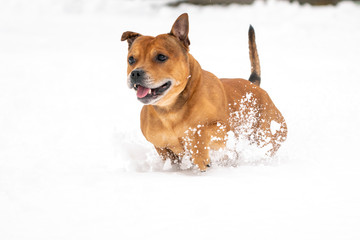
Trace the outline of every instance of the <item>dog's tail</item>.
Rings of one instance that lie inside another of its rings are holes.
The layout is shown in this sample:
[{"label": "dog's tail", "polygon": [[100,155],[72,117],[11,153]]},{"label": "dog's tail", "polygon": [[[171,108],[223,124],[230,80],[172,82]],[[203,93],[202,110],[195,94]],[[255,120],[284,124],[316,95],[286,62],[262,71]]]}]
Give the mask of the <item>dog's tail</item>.
[{"label": "dog's tail", "polygon": [[249,81],[258,86],[260,86],[261,79],[260,75],[261,75],[259,58],[256,45],[255,39],[255,35],[254,28],[250,25],[248,34],[249,36],[249,53],[251,64],[251,74],[249,78]]}]

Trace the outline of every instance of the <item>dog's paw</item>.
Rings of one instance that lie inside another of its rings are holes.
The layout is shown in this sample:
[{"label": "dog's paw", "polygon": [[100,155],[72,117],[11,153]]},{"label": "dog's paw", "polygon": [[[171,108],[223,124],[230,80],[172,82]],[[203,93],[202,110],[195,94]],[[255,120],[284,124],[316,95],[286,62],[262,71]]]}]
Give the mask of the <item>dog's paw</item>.
[{"label": "dog's paw", "polygon": [[202,172],[206,172],[207,168],[209,168],[211,166],[210,161],[211,160],[205,159],[207,160],[199,161],[194,161],[194,162],[197,166],[201,173]]}]

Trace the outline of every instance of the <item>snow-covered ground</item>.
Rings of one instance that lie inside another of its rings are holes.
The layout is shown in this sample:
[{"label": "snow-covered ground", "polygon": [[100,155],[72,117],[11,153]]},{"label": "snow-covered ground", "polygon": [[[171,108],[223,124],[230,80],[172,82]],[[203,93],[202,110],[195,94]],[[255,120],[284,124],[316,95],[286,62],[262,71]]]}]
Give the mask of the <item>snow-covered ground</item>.
[{"label": "snow-covered ground", "polygon": [[[360,162],[359,151],[360,95],[360,6],[346,2],[334,7],[313,7],[274,1],[258,2],[251,6],[201,7],[183,5],[178,8],[162,7],[163,1],[110,1],[101,0],[83,1],[1,0],[0,5],[0,240],[113,239],[307,239],[360,239]],[[131,30],[150,35],[168,32],[177,16],[186,11],[190,16],[190,28],[191,52],[204,68],[221,77],[248,77],[250,72],[248,56],[247,33],[248,25],[252,24],[255,28],[262,70],[262,87],[266,89],[287,120],[289,131],[288,140],[280,150],[277,162],[269,166],[256,165],[214,166],[205,174],[197,174],[190,170],[184,171],[162,165],[155,156],[151,145],[144,140],[139,129],[139,113],[142,106],[126,85],[126,62],[127,44],[119,41],[123,31]]]}]

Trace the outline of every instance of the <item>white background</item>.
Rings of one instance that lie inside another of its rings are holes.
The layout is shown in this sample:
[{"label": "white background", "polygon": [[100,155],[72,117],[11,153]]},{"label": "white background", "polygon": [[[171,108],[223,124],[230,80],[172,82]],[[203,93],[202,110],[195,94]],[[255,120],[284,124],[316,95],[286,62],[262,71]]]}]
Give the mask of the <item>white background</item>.
[{"label": "white background", "polygon": [[[360,239],[359,147],[360,99],[360,5],[346,2],[336,6],[319,7],[301,6],[284,2],[256,2],[253,6],[203,7],[183,5],[178,8],[164,7],[161,1],[125,1],[103,0],[83,1],[1,0],[0,5],[0,240],[31,239],[87,239],[293,239]],[[247,31],[250,23],[255,29],[262,71],[262,86],[270,95],[287,120],[289,131],[288,139],[279,152],[277,163],[269,166],[240,164],[236,167],[213,166],[206,174],[199,174],[191,170],[164,167],[155,155],[151,145],[145,141],[139,129],[139,116],[141,104],[137,102],[135,93],[126,87],[126,65],[127,43],[120,41],[122,32],[129,30],[151,35],[169,32],[176,17],[184,12],[189,12],[191,52],[204,68],[221,77],[247,77],[251,74],[248,56]]]}]

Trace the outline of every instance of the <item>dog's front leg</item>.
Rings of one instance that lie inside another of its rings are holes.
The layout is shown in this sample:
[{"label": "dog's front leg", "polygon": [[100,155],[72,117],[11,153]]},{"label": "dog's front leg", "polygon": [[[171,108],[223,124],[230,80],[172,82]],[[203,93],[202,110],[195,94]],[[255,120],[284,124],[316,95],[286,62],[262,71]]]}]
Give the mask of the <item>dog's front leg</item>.
[{"label": "dog's front leg", "polygon": [[195,138],[194,145],[191,147],[190,148],[191,156],[193,163],[197,165],[200,171],[205,172],[208,166],[209,168],[210,166],[210,162],[209,151],[210,147],[209,146],[209,142],[202,138]]},{"label": "dog's front leg", "polygon": [[171,163],[177,163],[179,160],[178,154],[177,156],[173,151],[168,148],[164,147],[166,148],[160,148],[155,146],[155,148],[157,152],[163,161],[167,161],[165,160],[169,159],[173,162]]},{"label": "dog's front leg", "polygon": [[197,165],[200,171],[206,171],[207,166],[210,166],[209,149],[209,140],[207,137],[204,126],[203,125],[199,125],[195,128],[188,128],[190,129],[185,132],[186,133],[185,137],[183,137],[182,141],[184,148],[185,152],[189,153],[191,157],[192,162],[196,165]]},{"label": "dog's front leg", "polygon": [[225,146],[225,141],[227,129],[223,123],[219,122],[215,122],[206,126],[202,125],[198,125],[197,128],[191,128],[187,131],[187,135],[184,142],[185,149],[190,153],[193,163],[197,165],[200,171],[205,171],[210,166],[211,162],[209,154],[211,149],[217,149],[221,148]]}]

